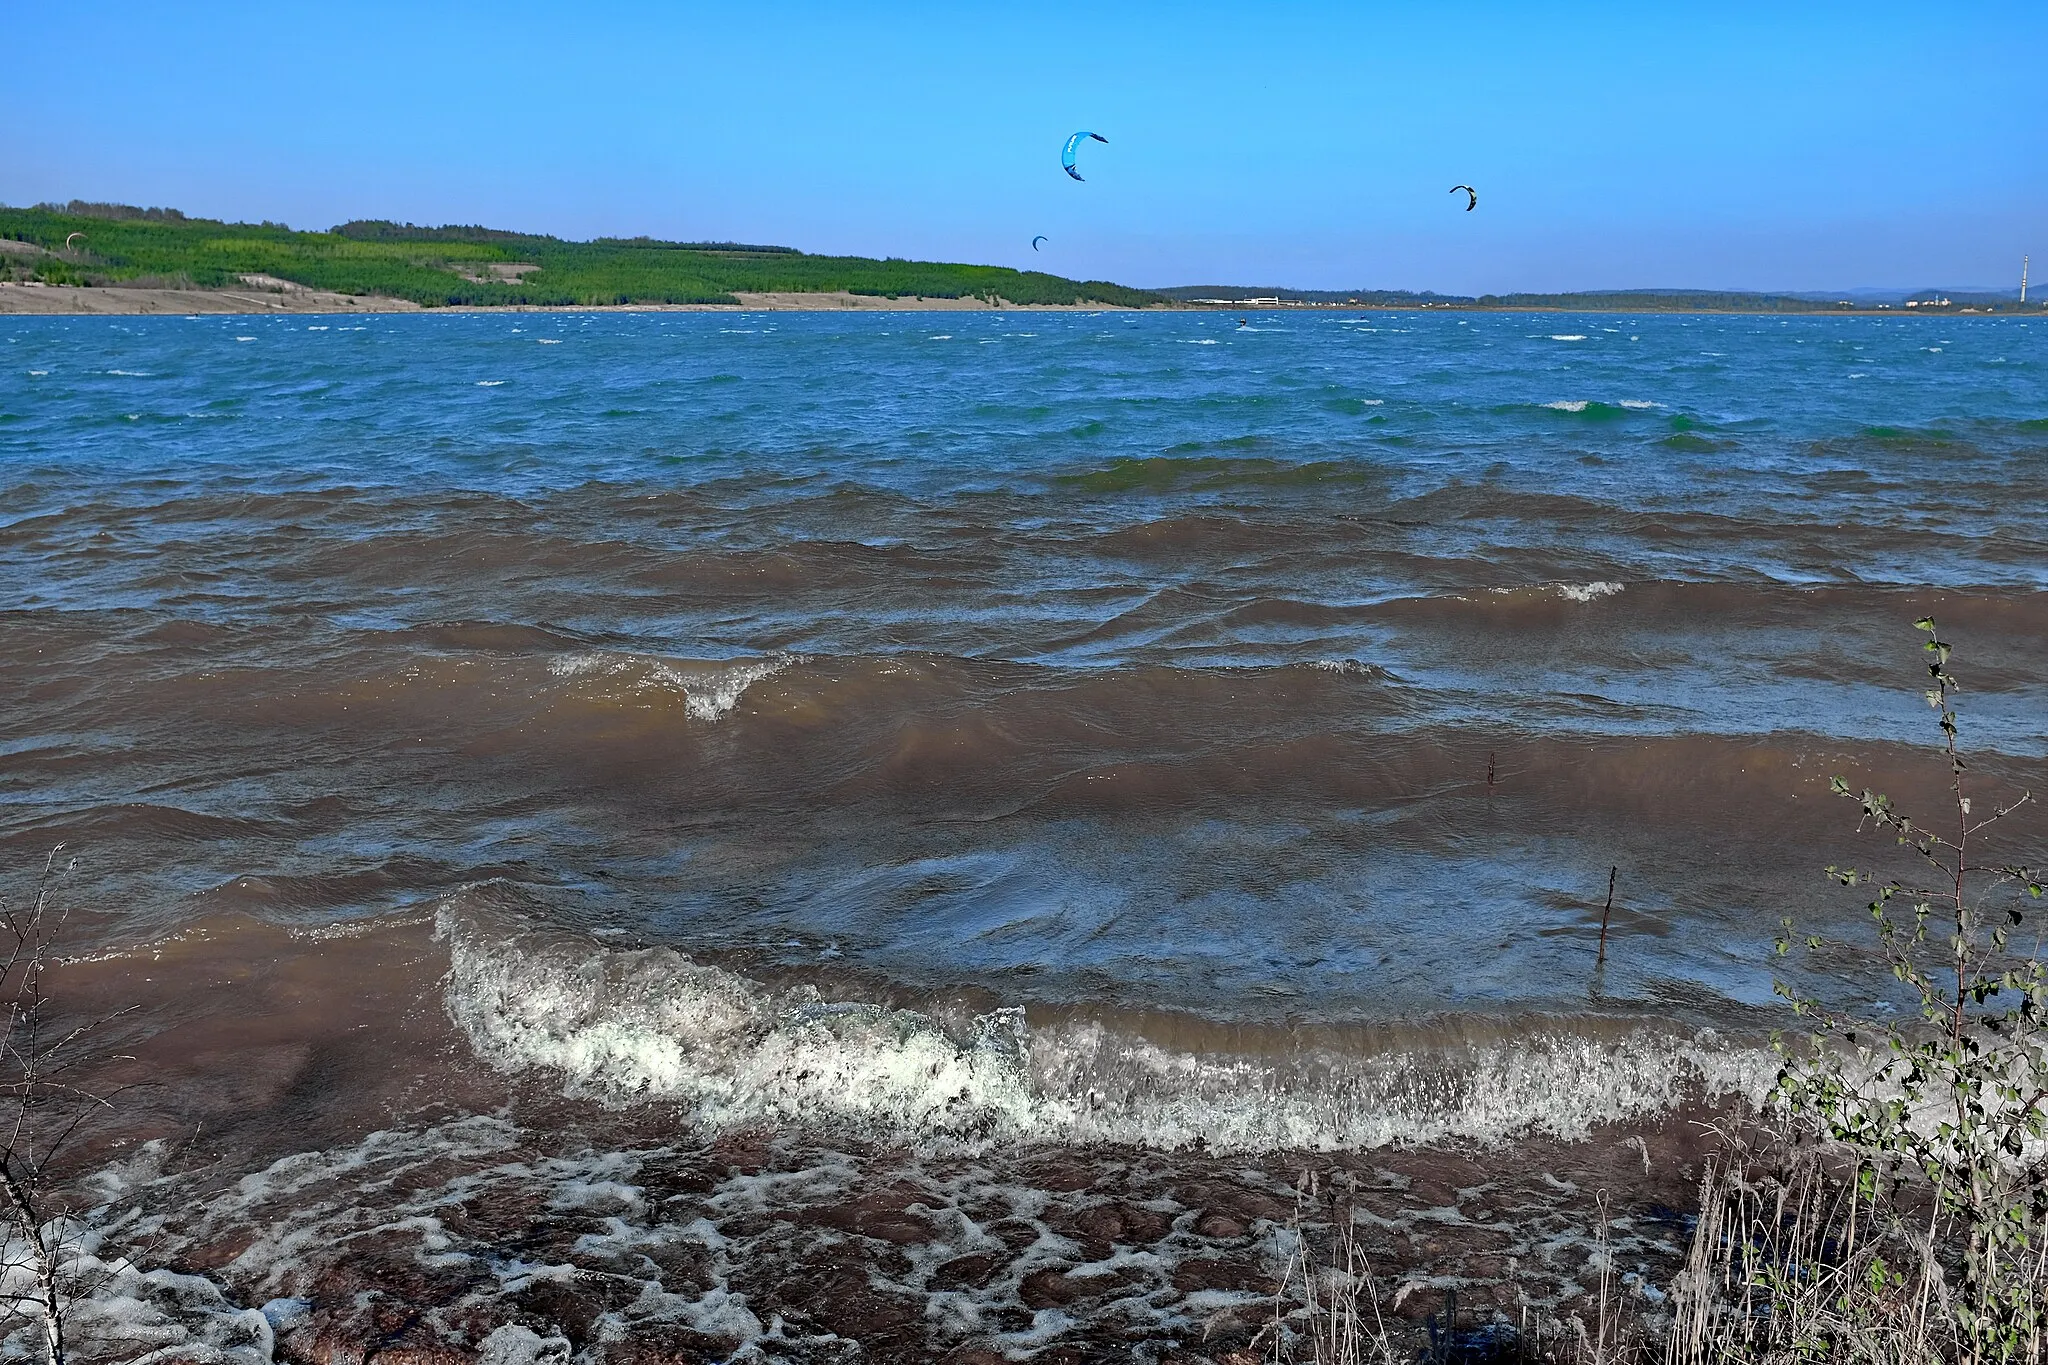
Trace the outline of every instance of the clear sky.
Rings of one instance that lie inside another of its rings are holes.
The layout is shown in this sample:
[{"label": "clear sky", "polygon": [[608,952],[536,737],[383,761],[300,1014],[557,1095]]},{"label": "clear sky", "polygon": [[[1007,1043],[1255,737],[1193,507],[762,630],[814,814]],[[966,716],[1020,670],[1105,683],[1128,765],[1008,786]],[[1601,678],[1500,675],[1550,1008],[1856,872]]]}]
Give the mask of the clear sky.
[{"label": "clear sky", "polygon": [[[561,234],[748,240],[826,251],[1007,263],[1144,285],[1222,282],[1457,291],[1667,286],[1817,289],[2015,284],[2023,251],[2048,275],[2048,4],[2025,3],[1404,3],[798,4],[93,3],[17,3],[0,12],[10,56],[0,87],[0,203],[79,197],[176,206],[195,214],[325,227],[352,217],[471,222]],[[1084,152],[1085,185],[1060,173],[1059,146],[1080,127],[1112,139]],[[1456,181],[1480,188],[1477,213],[1445,191]]]}]

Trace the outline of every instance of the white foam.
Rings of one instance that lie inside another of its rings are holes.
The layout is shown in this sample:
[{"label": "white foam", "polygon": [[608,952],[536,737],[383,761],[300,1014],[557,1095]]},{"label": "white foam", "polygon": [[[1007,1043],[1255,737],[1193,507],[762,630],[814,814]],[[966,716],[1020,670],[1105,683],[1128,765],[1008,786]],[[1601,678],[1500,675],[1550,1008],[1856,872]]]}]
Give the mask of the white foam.
[{"label": "white foam", "polygon": [[[205,1362],[209,1365],[272,1365],[276,1345],[274,1324],[265,1311],[240,1307],[227,1298],[219,1286],[204,1277],[159,1268],[146,1271],[117,1254],[102,1260],[106,1234],[75,1224],[49,1225],[41,1231],[48,1245],[56,1246],[61,1281],[84,1289],[69,1296],[64,1330],[75,1351],[85,1353],[108,1345],[128,1348],[131,1363]],[[0,1339],[0,1359],[42,1359],[40,1318],[24,1245],[11,1237],[0,1249],[0,1295],[16,1307],[15,1329]]]},{"label": "white foam", "polygon": [[576,939],[483,931],[460,911],[456,898],[445,907],[436,928],[450,943],[449,1011],[484,1059],[508,1071],[538,1066],[561,1072],[574,1092],[601,1096],[654,1096],[680,1103],[700,1122],[715,1127],[812,1117],[873,1121],[912,1132],[1022,1127],[1029,1107],[1021,1066],[1021,1011],[985,1016],[959,1041],[924,1016],[878,1006],[829,1004],[801,992],[778,998],[742,978],[665,949],[609,951]]},{"label": "white foam", "polygon": [[1549,339],[1561,342],[1577,342],[1587,340],[1587,336],[1583,334],[1552,334]]},{"label": "white foam", "polygon": [[1320,671],[1343,675],[1355,675],[1386,679],[1393,677],[1383,667],[1351,658],[1317,659],[1306,661],[1305,666]]},{"label": "white foam", "polygon": [[601,652],[590,652],[557,656],[549,662],[550,674],[561,679],[593,679],[602,683],[601,692],[618,699],[648,694],[681,695],[688,716],[706,723],[715,722],[733,709],[750,687],[803,659],[798,655],[706,665],[686,664],[650,656]]},{"label": "white foam", "polygon": [[1731,1047],[1709,1031],[1688,1035],[1646,1027],[1602,1038],[1561,1022],[1498,1041],[1369,1056],[1327,1051],[1296,1057],[1178,1052],[1088,1020],[1028,1028],[1020,1010],[999,1009],[948,1024],[921,1013],[876,1005],[824,1003],[811,987],[780,991],[668,949],[612,950],[567,934],[536,931],[494,907],[496,889],[483,885],[454,894],[440,906],[436,931],[450,946],[446,1009],[484,1060],[503,1071],[551,1071],[570,1093],[602,1100],[668,1102],[689,1125],[714,1130],[762,1124],[813,1124],[974,1146],[992,1141],[1105,1142],[1167,1148],[1336,1150],[1455,1139],[1500,1142],[1533,1132],[1575,1140],[1598,1124],[1662,1113],[1691,1099],[1762,1095],[1777,1061],[1767,1049]]},{"label": "white foam", "polygon": [[505,1323],[497,1327],[483,1341],[477,1358],[480,1365],[567,1365],[573,1348],[567,1339],[555,1334],[544,1338],[525,1326],[515,1323]]},{"label": "white foam", "polygon": [[707,682],[697,682],[687,687],[687,709],[692,717],[708,723],[716,720],[734,708],[750,686],[789,667],[793,658],[783,658],[732,665],[722,670]]},{"label": "white foam", "polygon": [[1621,399],[1618,405],[1624,408],[1640,410],[1653,409],[1664,406],[1658,402],[1647,400]]},{"label": "white foam", "polygon": [[1595,581],[1583,584],[1559,584],[1555,586],[1559,594],[1568,600],[1583,603],[1622,592],[1624,585],[1613,581]]},{"label": "white foam", "polygon": [[1544,404],[1545,408],[1573,413],[1583,412],[1588,407],[1588,400],[1559,400]]},{"label": "white foam", "polygon": [[488,380],[484,381],[476,381],[476,386],[481,387],[494,387],[501,386],[507,381],[499,380]]}]

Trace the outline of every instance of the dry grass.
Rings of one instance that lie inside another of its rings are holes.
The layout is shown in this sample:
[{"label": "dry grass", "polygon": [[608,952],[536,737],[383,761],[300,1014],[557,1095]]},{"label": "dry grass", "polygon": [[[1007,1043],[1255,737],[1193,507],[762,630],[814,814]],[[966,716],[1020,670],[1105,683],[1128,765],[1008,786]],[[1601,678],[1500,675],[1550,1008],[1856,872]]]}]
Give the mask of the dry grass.
[{"label": "dry grass", "polygon": [[[1685,1263],[1659,1313],[1611,1282],[1603,1208],[1594,1259],[1602,1275],[1586,1315],[1545,1323],[1460,1320],[1453,1295],[1428,1325],[1428,1344],[1402,1349],[1403,1334],[1391,1326],[1348,1206],[1340,1200],[1322,1209],[1307,1188],[1291,1228],[1271,1318],[1257,1345],[1274,1365],[1791,1365],[1981,1365],[2048,1360],[2038,1329],[1995,1352],[1973,1343],[1958,1298],[1963,1226],[1917,1177],[1883,1181],[1859,1175],[1846,1149],[1779,1133],[1743,1137],[1730,1132],[1701,1182],[1698,1221]],[[2048,1243],[2014,1271],[2035,1303],[2048,1302]],[[1310,1237],[1310,1210],[1329,1220],[1328,1237]]]},{"label": "dry grass", "polygon": [[[1702,1182],[1700,1220],[1686,1265],[1673,1287],[1673,1321],[1661,1354],[1667,1365],[1738,1361],[1756,1365],[1826,1362],[1847,1365],[1953,1365],[1957,1362],[2038,1362],[2044,1358],[2039,1313],[2005,1341],[1990,1344],[1972,1326],[1959,1290],[1968,1222],[1936,1197],[1924,1179],[1877,1179],[1841,1147],[1781,1139],[1761,1148],[1734,1141]],[[2007,1267],[2021,1296],[2037,1305],[2048,1299],[2048,1246],[2036,1238],[2032,1254]],[[2014,1219],[2026,1219],[2031,1211],[2015,1208]]]}]

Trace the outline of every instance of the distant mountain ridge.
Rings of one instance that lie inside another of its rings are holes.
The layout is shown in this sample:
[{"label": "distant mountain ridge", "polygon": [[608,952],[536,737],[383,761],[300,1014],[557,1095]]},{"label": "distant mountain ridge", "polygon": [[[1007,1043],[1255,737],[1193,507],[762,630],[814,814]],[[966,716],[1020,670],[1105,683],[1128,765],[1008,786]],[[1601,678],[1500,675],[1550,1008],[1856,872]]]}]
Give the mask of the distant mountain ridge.
[{"label": "distant mountain ridge", "polygon": [[[1153,292],[1182,303],[1210,303],[1252,306],[1262,301],[1280,305],[1299,305],[1523,310],[1657,312],[1765,312],[1832,313],[1905,309],[1932,305],[1938,310],[2016,311],[2018,303],[2018,285],[2008,290],[1869,290],[1775,292],[1691,289],[1640,289],[1470,295],[1444,294],[1433,291],[1309,290],[1272,286],[1186,285],[1155,288]],[[2043,298],[2038,290],[2030,289],[2027,306],[2030,313]]]}]

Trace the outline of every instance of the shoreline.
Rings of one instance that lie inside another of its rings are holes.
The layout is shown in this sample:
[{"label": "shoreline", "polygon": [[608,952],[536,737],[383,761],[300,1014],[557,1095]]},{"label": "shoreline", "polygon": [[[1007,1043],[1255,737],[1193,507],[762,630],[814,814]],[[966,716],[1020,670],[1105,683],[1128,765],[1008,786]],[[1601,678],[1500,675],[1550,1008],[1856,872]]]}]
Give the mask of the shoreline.
[{"label": "shoreline", "polygon": [[596,313],[706,312],[732,314],[756,312],[993,312],[1218,311],[1212,308],[1186,306],[1141,310],[1113,304],[990,304],[981,298],[890,298],[841,292],[737,294],[741,303],[638,303],[599,305],[548,305],[522,304],[425,306],[410,300],[379,296],[353,296],[306,289],[288,291],[167,289],[0,283],[0,315],[27,316],[252,315]]},{"label": "shoreline", "polygon": [[[1531,1132],[1504,1142],[1396,1142],[1368,1148],[1217,1151],[1098,1142],[943,1141],[842,1123],[704,1123],[677,1097],[582,1094],[546,1070],[505,1070],[476,1055],[436,987],[450,968],[448,943],[423,916],[342,932],[296,930],[235,914],[160,939],[64,961],[53,978],[68,1006],[89,1018],[134,1005],[96,1079],[136,1087],[79,1149],[110,1240],[142,1265],[166,1263],[210,1286],[162,1307],[197,1337],[257,1305],[294,1301],[276,1327],[295,1359],[324,1359],[352,1342],[383,1336],[392,1355],[525,1332],[618,1362],[652,1357],[615,1351],[627,1335],[682,1360],[712,1360],[787,1334],[826,1360],[849,1338],[878,1360],[998,1361],[1045,1349],[1056,1362],[1145,1355],[1195,1365],[1251,1365],[1275,1312],[1279,1270],[1306,1238],[1320,1254],[1341,1228],[1354,1228],[1377,1276],[1372,1289],[1405,1359],[1426,1344],[1425,1318],[1454,1285],[1477,1323],[1527,1323],[1551,1339],[1598,1310],[1583,1267],[1600,1254],[1637,1284],[1668,1284],[1683,1262],[1685,1208],[1716,1148],[1706,1124],[1725,1113],[1688,1105],[1599,1126],[1576,1141]],[[121,1227],[159,1226],[153,1241],[127,1246]]]},{"label": "shoreline", "polygon": [[888,297],[834,292],[739,293],[740,303],[650,303],[563,305],[510,304],[425,306],[404,298],[355,296],[298,288],[283,291],[132,288],[0,282],[0,316],[248,316],[265,315],[610,313],[903,312],[1163,312],[1267,314],[1292,312],[1550,314],[1632,316],[1725,316],[1931,318],[2027,316],[2016,313],[1964,310],[1851,309],[1835,310],[1552,308],[1434,304],[1335,303],[1223,304],[1176,302],[1138,308],[1116,304],[991,304],[982,298]]}]

